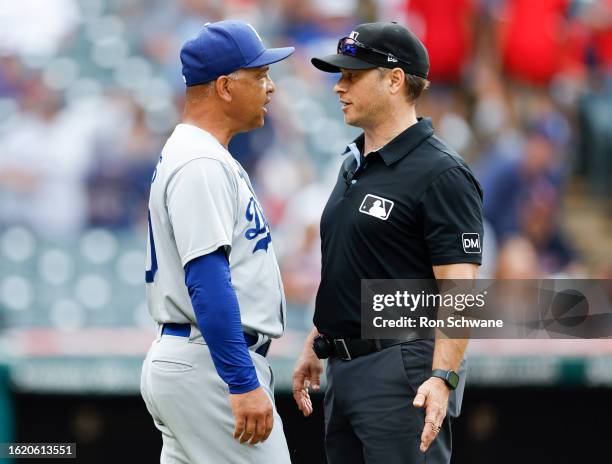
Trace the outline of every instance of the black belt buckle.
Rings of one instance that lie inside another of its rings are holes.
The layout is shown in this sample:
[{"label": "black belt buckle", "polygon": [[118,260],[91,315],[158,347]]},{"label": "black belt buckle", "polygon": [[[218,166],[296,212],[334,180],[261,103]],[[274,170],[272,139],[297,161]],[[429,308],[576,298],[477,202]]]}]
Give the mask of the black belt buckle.
[{"label": "black belt buckle", "polygon": [[334,339],[333,341],[337,356],[338,357],[343,360],[348,361],[352,360],[352,358],[349,351],[346,343],[344,339]]}]

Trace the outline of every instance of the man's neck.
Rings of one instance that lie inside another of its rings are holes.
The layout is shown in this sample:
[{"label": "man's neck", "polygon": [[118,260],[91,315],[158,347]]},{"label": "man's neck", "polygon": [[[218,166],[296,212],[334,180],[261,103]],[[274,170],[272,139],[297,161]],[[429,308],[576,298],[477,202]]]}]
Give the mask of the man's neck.
[{"label": "man's neck", "polygon": [[405,111],[399,114],[391,113],[386,115],[384,121],[373,127],[363,128],[365,136],[363,154],[365,155],[384,146],[408,128],[417,123],[416,113],[413,106],[409,112]]},{"label": "man's neck", "polygon": [[[198,112],[185,110],[183,114],[182,121],[183,123],[192,125],[204,130],[209,133],[222,145],[227,149],[231,139],[236,133],[229,126],[223,117],[218,117],[219,113],[214,111]],[[216,113],[217,117],[210,117]]]}]

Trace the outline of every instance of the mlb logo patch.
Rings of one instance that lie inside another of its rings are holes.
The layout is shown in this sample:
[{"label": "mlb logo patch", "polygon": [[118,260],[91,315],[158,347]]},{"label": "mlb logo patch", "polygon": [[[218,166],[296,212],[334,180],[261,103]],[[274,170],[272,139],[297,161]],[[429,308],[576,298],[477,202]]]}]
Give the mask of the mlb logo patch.
[{"label": "mlb logo patch", "polygon": [[477,254],[481,253],[481,246],[480,237],[479,233],[462,233],[462,243],[464,252],[468,254]]},{"label": "mlb logo patch", "polygon": [[359,209],[359,212],[378,218],[378,219],[387,220],[390,215],[392,209],[394,205],[393,201],[371,194],[367,194],[364,198]]}]

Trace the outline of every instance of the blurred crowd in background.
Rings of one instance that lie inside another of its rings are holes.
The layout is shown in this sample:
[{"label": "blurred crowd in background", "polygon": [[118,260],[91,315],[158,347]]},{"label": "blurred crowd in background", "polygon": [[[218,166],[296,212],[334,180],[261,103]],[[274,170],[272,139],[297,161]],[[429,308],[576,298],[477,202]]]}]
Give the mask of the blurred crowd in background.
[{"label": "blurred crowd in background", "polygon": [[[133,236],[145,247],[147,204],[151,175],[166,137],[180,119],[184,93],[179,56],[180,46],[206,23],[233,17],[251,22],[269,46],[296,46],[295,56],[271,68],[276,87],[265,128],[235,137],[229,149],[250,174],[273,231],[289,303],[297,308],[311,305],[320,278],[319,217],[338,172],[344,147],[359,131],[344,125],[338,99],[331,90],[337,76],[319,72],[309,64],[313,55],[334,53],[338,39],[349,34],[355,24],[378,20],[394,20],[408,25],[424,42],[430,53],[432,85],[418,106],[418,115],[432,117],[438,135],[470,162],[485,191],[486,229],[481,277],[517,278],[552,277],[611,277],[612,238],[608,234],[612,208],[612,0],[129,0],[0,0],[0,233],[9,258],[13,242],[26,232],[48,243],[72,243],[92,229]],[[574,213],[583,223],[579,234],[564,227]],[[134,260],[137,276],[144,275],[144,255]],[[0,289],[10,300],[12,287]]]}]

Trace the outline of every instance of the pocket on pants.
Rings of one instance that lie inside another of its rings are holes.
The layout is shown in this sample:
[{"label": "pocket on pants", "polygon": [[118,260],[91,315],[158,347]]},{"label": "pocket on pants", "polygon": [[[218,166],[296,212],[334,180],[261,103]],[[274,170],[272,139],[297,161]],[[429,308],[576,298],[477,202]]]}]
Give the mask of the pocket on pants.
[{"label": "pocket on pants", "polygon": [[183,360],[164,358],[158,358],[152,360],[151,364],[152,368],[162,371],[167,372],[177,372],[177,373],[190,371],[193,370],[193,365],[188,362]]},{"label": "pocket on pants", "polygon": [[404,376],[406,381],[413,391],[414,396],[421,384],[430,377],[432,368],[433,352],[433,348],[434,344],[433,340],[418,340],[401,344],[399,351],[401,358]]}]

